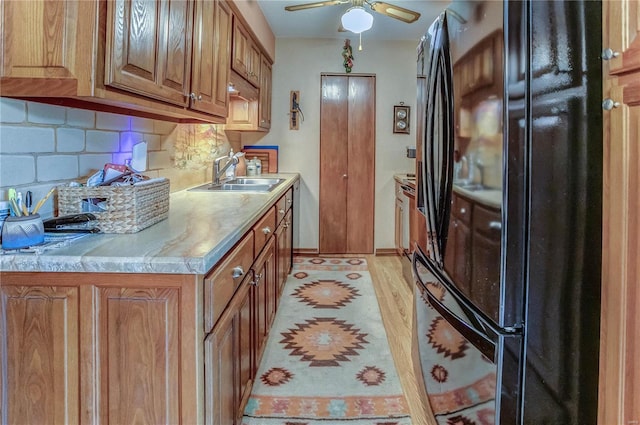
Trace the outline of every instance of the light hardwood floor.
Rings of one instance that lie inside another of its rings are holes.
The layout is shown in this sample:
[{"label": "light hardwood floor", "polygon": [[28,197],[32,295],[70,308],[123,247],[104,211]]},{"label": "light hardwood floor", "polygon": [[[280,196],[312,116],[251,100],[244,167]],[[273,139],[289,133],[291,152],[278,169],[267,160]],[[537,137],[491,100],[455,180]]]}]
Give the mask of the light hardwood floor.
[{"label": "light hardwood floor", "polygon": [[412,289],[403,278],[402,267],[399,257],[395,256],[376,256],[370,255],[366,257],[374,284],[385,328],[391,349],[404,392],[409,405],[413,425],[437,425],[429,407],[420,397],[420,392],[413,367],[412,356],[413,296]]}]

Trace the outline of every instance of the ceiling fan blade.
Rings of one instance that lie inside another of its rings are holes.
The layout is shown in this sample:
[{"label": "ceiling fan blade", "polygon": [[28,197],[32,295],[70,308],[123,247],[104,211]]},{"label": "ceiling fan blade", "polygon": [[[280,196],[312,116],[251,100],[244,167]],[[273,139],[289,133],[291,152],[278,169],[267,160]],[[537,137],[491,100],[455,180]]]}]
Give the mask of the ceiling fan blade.
[{"label": "ceiling fan blade", "polygon": [[383,2],[374,2],[369,4],[372,10],[382,14],[402,21],[407,23],[411,23],[416,21],[420,17],[420,13],[398,6]]},{"label": "ceiling fan blade", "polygon": [[285,6],[285,10],[290,11],[296,11],[315,8],[340,4],[342,4],[349,1],[339,0],[330,0],[326,1],[323,1],[311,3],[288,6]]}]

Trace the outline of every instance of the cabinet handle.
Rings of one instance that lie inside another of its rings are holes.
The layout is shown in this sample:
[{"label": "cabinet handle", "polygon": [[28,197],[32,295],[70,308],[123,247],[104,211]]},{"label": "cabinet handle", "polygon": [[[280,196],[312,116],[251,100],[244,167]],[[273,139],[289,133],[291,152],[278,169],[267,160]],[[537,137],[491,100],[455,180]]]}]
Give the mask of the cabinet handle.
[{"label": "cabinet handle", "polygon": [[607,111],[611,110],[620,106],[620,103],[613,100],[609,98],[606,98],[602,103],[602,108]]},{"label": "cabinet handle", "polygon": [[267,235],[271,233],[273,231],[269,228],[271,227],[266,227],[262,229],[263,234]]},{"label": "cabinet handle", "polygon": [[501,222],[497,221],[491,221],[489,224],[489,228],[493,230],[501,230]]},{"label": "cabinet handle", "polygon": [[284,215],[285,211],[284,209],[279,209],[279,214]]},{"label": "cabinet handle", "polygon": [[615,51],[610,48],[607,48],[603,50],[602,54],[602,58],[605,60],[610,60],[619,56],[619,52]]},{"label": "cabinet handle", "polygon": [[263,275],[261,274],[256,274],[255,277],[256,277],[254,282],[254,286],[258,286]]},{"label": "cabinet handle", "polygon": [[283,227],[286,228],[290,227],[289,226],[289,224],[290,223],[287,222],[283,223]]},{"label": "cabinet handle", "polygon": [[232,273],[232,277],[235,279],[244,275],[244,271],[242,267],[241,266],[237,266],[233,268]]},{"label": "cabinet handle", "polygon": [[466,215],[466,208],[461,208],[460,210],[460,214],[464,215],[465,213]]},{"label": "cabinet handle", "polygon": [[200,95],[196,96],[196,94],[192,92],[189,96],[192,101],[200,101],[202,100],[202,96]]},{"label": "cabinet handle", "polygon": [[292,199],[287,199],[287,202],[289,205],[292,204]]},{"label": "cabinet handle", "polygon": [[343,174],[343,176],[341,176],[345,179],[349,177],[348,176],[347,174]]}]

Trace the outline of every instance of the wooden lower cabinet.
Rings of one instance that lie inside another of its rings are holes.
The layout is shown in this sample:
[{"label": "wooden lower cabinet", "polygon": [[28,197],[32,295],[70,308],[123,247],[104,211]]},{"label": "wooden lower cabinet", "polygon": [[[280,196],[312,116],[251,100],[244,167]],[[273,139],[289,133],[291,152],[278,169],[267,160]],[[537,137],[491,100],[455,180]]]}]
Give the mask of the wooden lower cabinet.
[{"label": "wooden lower cabinet", "polygon": [[[274,238],[272,230],[277,222],[273,206],[218,264],[205,275],[39,272],[0,272],[0,423],[36,423],[93,424],[97,423],[208,424],[232,425],[240,422],[277,308],[282,284],[291,269],[292,229],[292,209],[285,207],[286,213],[279,222],[280,236]],[[219,289],[223,286],[231,287],[229,298]],[[216,302],[216,297],[228,300],[223,306]],[[283,197],[285,205],[291,205],[290,198]]]},{"label": "wooden lower cabinet", "polygon": [[[80,292],[78,286],[30,286],[10,285],[4,280],[0,287],[1,301],[0,327],[5,333],[4,343],[0,345],[0,375],[2,407],[0,411],[0,422],[9,424],[26,423],[78,423],[82,403],[80,393]],[[46,284],[46,279],[40,279],[42,284]]]},{"label": "wooden lower cabinet", "polygon": [[251,295],[253,291],[253,275],[247,275],[225,312],[213,330],[206,338],[204,343],[205,355],[205,414],[206,424],[227,424],[231,425],[237,422],[241,416],[241,406],[251,387],[252,366],[251,362],[252,332]]},{"label": "wooden lower cabinet", "polygon": [[276,296],[276,251],[275,238],[270,238],[262,252],[257,259],[253,267],[255,279],[253,302],[253,306],[255,331],[254,364],[254,371],[257,371],[262,355],[267,336],[275,315],[276,305],[277,301]]},{"label": "wooden lower cabinet", "polygon": [[[3,361],[0,367],[0,397],[3,401],[0,423],[147,423],[164,424],[201,422],[202,414],[198,412],[197,385],[200,356],[196,334],[197,324],[202,322],[201,310],[196,303],[195,276],[179,275],[72,273],[37,273],[3,272],[1,276],[0,327],[4,330],[0,350]],[[200,322],[196,321],[195,312],[200,312]]]},{"label": "wooden lower cabinet", "polygon": [[277,262],[278,266],[277,275],[277,298],[279,299],[283,289],[284,285],[292,267],[292,243],[293,236],[292,215],[292,211],[289,209],[284,218],[276,230],[277,252],[278,257]]}]

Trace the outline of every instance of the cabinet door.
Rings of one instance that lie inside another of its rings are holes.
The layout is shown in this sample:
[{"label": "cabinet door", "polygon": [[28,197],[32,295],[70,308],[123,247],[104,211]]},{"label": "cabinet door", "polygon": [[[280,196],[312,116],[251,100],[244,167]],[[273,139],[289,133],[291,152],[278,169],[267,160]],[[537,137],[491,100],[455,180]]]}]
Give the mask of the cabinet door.
[{"label": "cabinet door", "polygon": [[228,112],[228,90],[232,19],[231,12],[227,3],[221,0],[212,1],[208,0],[198,0],[195,5],[193,67],[193,71],[191,87],[190,105],[192,109],[226,118]]},{"label": "cabinet door", "polygon": [[233,24],[232,55],[232,61],[231,65],[233,70],[246,79],[248,79],[249,65],[249,50],[250,37],[243,25],[239,22],[234,15]]},{"label": "cabinet door", "polygon": [[292,267],[292,240],[293,236],[292,215],[291,210],[288,210],[276,232],[277,248],[277,265],[276,308],[282,293],[282,290]]},{"label": "cabinet door", "polygon": [[247,72],[247,78],[250,83],[259,88],[261,84],[261,53],[258,47],[249,36],[248,41],[248,48],[247,50],[248,54],[247,63],[248,67]]},{"label": "cabinet door", "polygon": [[[395,233],[394,231],[395,248],[398,255],[403,255],[402,239],[403,219],[403,204],[402,199],[396,196],[395,201]],[[396,194],[401,193],[401,188],[400,190],[399,185],[396,181]]]},{"label": "cabinet door", "polygon": [[93,55],[93,36],[95,32],[96,12],[96,2],[84,1],[33,0],[29,1],[0,1],[0,16],[2,20],[0,31],[0,95],[5,96],[65,96],[88,95],[91,87],[91,59]]},{"label": "cabinet door", "polygon": [[139,0],[116,0],[107,2],[107,39],[105,73],[105,84],[116,88],[154,98],[178,105],[186,106],[188,102],[189,85],[191,69],[192,0],[163,0],[159,1]]},{"label": "cabinet door", "polygon": [[250,272],[246,277],[218,323],[205,340],[205,415],[206,423],[214,425],[239,423],[242,415],[243,408],[250,394],[253,376],[252,354],[253,344],[253,334],[251,294],[253,281],[253,276]]},{"label": "cabinet door", "polygon": [[254,278],[253,273],[249,273],[245,279],[236,296],[232,308],[237,308],[238,312],[238,333],[239,343],[237,359],[237,366],[239,370],[238,397],[239,404],[236,408],[236,412],[239,424],[245,406],[251,391],[254,376],[252,358],[253,360],[254,336],[254,331],[252,321],[252,307],[250,294],[254,283]]},{"label": "cabinet door", "polygon": [[252,309],[254,314],[253,321],[255,331],[254,366],[254,374],[259,365],[264,347],[271,323],[275,314],[276,261],[275,252],[275,238],[270,238],[263,251],[254,264],[255,283],[252,298],[253,305]]},{"label": "cabinet door", "polygon": [[27,423],[34,424],[57,423],[79,423],[79,413],[83,410],[80,399],[79,294],[79,288],[68,286],[53,287],[37,286],[10,286],[5,283],[0,286],[0,327],[2,331],[0,378],[0,399],[3,407],[0,416],[2,423]]},{"label": "cabinet door", "polygon": [[152,423],[159,424],[180,423],[181,389],[180,351],[182,338],[180,324],[187,317],[182,317],[180,309],[181,292],[179,288],[127,288],[101,287],[97,290],[97,349],[100,386],[98,403],[101,423]]},{"label": "cabinet door", "polygon": [[617,53],[615,57],[611,58],[608,62],[609,73],[616,74],[640,69],[640,5],[637,1],[629,0],[623,0],[619,1],[609,1],[602,4],[605,11],[605,21],[608,25],[605,28],[605,43],[602,48],[610,48],[613,52]]},{"label": "cabinet door", "polygon": [[265,56],[261,56],[260,63],[261,63],[260,72],[260,85],[259,108],[259,127],[266,129],[270,129],[271,125],[271,106],[272,94],[271,90],[272,82],[272,67],[270,61]]},{"label": "cabinet door", "polygon": [[237,309],[229,308],[213,330],[206,338],[204,343],[205,353],[205,415],[206,423],[210,425],[235,424],[239,381],[238,355],[239,343],[239,315]]}]

